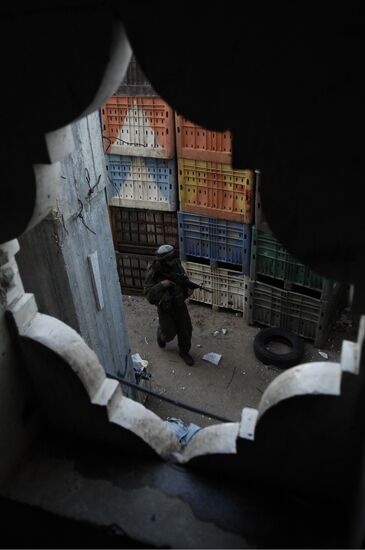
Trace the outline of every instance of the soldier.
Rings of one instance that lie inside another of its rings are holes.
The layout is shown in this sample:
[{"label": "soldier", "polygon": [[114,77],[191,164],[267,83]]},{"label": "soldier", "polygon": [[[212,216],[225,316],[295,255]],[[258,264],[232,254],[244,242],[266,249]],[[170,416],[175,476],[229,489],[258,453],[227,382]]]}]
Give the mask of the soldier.
[{"label": "soldier", "polygon": [[159,326],[157,332],[157,343],[162,348],[177,335],[179,350],[179,354],[188,366],[194,365],[194,360],[189,352],[191,346],[192,324],[185,300],[192,294],[193,290],[186,287],[189,280],[185,273],[180,261],[176,256],[174,247],[170,245],[161,245],[156,252],[156,259],[149,265],[145,281],[144,293],[150,303],[157,306],[159,321]]}]

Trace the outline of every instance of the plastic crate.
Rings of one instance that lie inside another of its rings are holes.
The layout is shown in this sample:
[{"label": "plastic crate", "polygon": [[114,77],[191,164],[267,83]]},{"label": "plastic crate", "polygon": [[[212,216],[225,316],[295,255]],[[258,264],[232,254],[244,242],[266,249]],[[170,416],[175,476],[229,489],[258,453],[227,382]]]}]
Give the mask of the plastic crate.
[{"label": "plastic crate", "polygon": [[182,116],[175,114],[176,122],[176,137],[177,153],[178,157],[182,157],[188,159],[201,160],[226,163],[231,164],[232,156],[232,140],[230,131],[221,132],[208,130],[201,127],[186,119]]},{"label": "plastic crate", "polygon": [[101,107],[102,129],[104,151],[109,154],[163,158],[173,158],[175,154],[174,123],[173,110],[160,97],[145,97],[113,96]]},{"label": "plastic crate", "polygon": [[174,211],[177,209],[177,187],[175,159],[170,160],[150,158],[113,155],[107,155],[107,170],[109,175],[108,196],[108,201],[110,205],[132,208],[143,208],[159,210]]},{"label": "plastic crate", "polygon": [[171,244],[178,252],[179,247],[178,226],[177,216],[176,212],[160,212],[151,210],[129,209],[110,206],[109,208],[112,231],[115,248],[120,251],[126,251],[140,253],[153,254],[158,246],[165,244]]},{"label": "plastic crate", "polygon": [[248,278],[238,272],[231,271],[221,268],[213,268],[209,266],[193,262],[183,262],[183,266],[190,280],[212,290],[213,294],[201,289],[195,289],[189,300],[196,301],[211,305],[216,308],[225,308],[243,312],[247,301],[245,300],[248,284]]},{"label": "plastic crate", "polygon": [[254,173],[250,170],[233,170],[229,164],[198,160],[178,158],[178,171],[180,210],[201,214],[209,215],[240,222],[251,224],[253,220],[254,200]]},{"label": "plastic crate", "polygon": [[117,267],[121,288],[123,294],[134,294],[139,295],[143,294],[143,289],[148,265],[155,259],[153,255],[133,254],[132,253],[116,252]]},{"label": "plastic crate", "polygon": [[179,211],[178,213],[178,221],[180,252],[181,259],[185,261],[190,256],[231,265],[237,268],[245,274],[249,274],[251,235],[251,226],[241,223]]},{"label": "plastic crate", "polygon": [[261,276],[265,276],[284,281],[290,282],[296,285],[318,291],[319,297],[325,299],[329,292],[333,282],[314,272],[308,267],[304,265],[294,258],[271,233],[260,231],[253,227],[252,229],[251,252],[251,264],[250,275],[252,280],[256,280]]},{"label": "plastic crate", "polygon": [[133,55],[129,64],[124,78],[117,90],[114,96],[158,96],[157,92],[155,91],[150,82],[144,74],[141,68],[136,60],[135,56]]},{"label": "plastic crate", "polygon": [[255,219],[254,223],[255,223],[257,229],[266,232],[271,232],[270,227],[263,212],[262,208],[260,192],[261,174],[261,170],[256,169],[255,172],[255,213],[254,215]]},{"label": "plastic crate", "polygon": [[322,300],[297,293],[280,289],[257,281],[250,281],[247,298],[248,306],[246,310],[247,319],[249,324],[257,323],[269,327],[279,327],[289,330],[302,337],[314,341],[314,345],[318,347],[325,345],[330,327],[336,316],[336,312],[341,302],[341,297],[343,293],[343,287],[335,282],[332,292],[328,300]]}]

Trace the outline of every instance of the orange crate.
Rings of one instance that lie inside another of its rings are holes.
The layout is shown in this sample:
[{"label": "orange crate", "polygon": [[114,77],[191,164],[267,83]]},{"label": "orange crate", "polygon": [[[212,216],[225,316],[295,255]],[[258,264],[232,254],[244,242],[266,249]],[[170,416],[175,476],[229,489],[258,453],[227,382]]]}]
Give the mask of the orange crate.
[{"label": "orange crate", "polygon": [[178,173],[180,208],[182,211],[217,217],[249,224],[253,223],[254,199],[254,170],[233,170],[229,164],[178,158]]},{"label": "orange crate", "polygon": [[173,158],[175,154],[174,121],[174,111],[160,97],[120,96],[112,96],[101,108],[103,143],[105,152],[109,154],[163,158]]},{"label": "orange crate", "polygon": [[216,162],[221,162],[231,164],[232,152],[232,141],[230,131],[222,132],[207,130],[189,121],[182,116],[175,113],[177,156],[183,158],[197,160],[202,160]]}]

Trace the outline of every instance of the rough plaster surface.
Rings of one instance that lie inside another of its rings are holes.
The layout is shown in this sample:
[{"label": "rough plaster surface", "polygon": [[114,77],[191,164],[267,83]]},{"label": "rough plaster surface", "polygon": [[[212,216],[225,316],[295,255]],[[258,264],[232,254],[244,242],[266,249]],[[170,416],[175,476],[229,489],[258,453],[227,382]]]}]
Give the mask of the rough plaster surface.
[{"label": "rough plaster surface", "polygon": [[[48,165],[37,164],[33,166],[36,180],[36,191],[33,214],[28,223],[26,231],[40,223],[51,210],[56,200],[57,189],[56,184],[59,179],[60,169],[60,165],[58,162]],[[54,139],[55,143],[60,140]]]},{"label": "rough plaster surface", "polygon": [[20,248],[19,243],[17,239],[14,239],[10,241],[5,243],[0,246],[0,266],[2,266],[11,261],[14,256],[19,250]]},{"label": "rough plaster surface", "polygon": [[34,292],[39,310],[62,320],[75,330],[80,331],[80,326],[76,312],[76,303],[71,299],[72,295],[63,255],[58,243],[62,242],[59,238],[58,222],[54,223],[52,219],[46,219],[22,236],[19,240],[21,244],[21,252],[16,256],[26,292]]},{"label": "rough plaster surface", "polygon": [[[90,347],[94,350],[107,373],[121,376],[134,381],[129,354],[129,347],[115,257],[105,197],[106,174],[104,154],[102,148],[98,114],[94,113],[72,125],[72,136],[76,149],[61,162],[60,175],[58,182],[57,196],[52,215],[21,237],[21,250],[18,255],[19,266],[26,290],[35,293],[40,311],[56,317],[68,324],[80,333]],[[99,310],[95,301],[94,292],[87,259],[88,255],[98,252],[101,284],[104,300],[104,308]],[[131,396],[130,389],[125,392]]]},{"label": "rough plaster surface", "polygon": [[[69,231],[63,250],[63,256],[80,329],[80,333],[88,344],[97,354],[106,371],[111,374],[116,375],[126,376],[129,369],[129,346],[119,283],[116,268],[114,251],[111,239],[107,210],[103,193],[99,193],[92,199],[86,223],[98,234],[94,236],[81,222],[78,218],[70,220],[67,226]],[[98,251],[101,283],[104,301],[104,306],[103,310],[98,310],[95,300],[92,280],[89,270],[87,256],[95,251]]]},{"label": "rough plaster surface", "polygon": [[203,521],[197,518],[190,506],[181,497],[168,495],[164,491],[146,486],[138,489],[124,489],[104,479],[87,479],[76,470],[72,461],[56,459],[47,461],[37,460],[24,469],[6,493],[13,498],[38,506],[67,517],[89,521],[99,525],[109,525],[115,522],[128,536],[154,544],[158,547],[167,546],[174,548],[251,548],[242,537],[224,530],[210,522]]},{"label": "rough plaster surface", "polygon": [[38,313],[28,327],[20,331],[23,352],[26,357],[28,370],[34,382],[40,405],[52,425],[57,429],[68,431],[72,429],[79,434],[86,434],[96,440],[102,441],[113,440],[115,444],[120,444],[127,448],[128,435],[139,441],[141,447],[148,453],[152,450],[162,457],[166,459],[180,448],[176,435],[159,417],[140,404],[124,396],[120,386],[110,385],[108,395],[104,395],[104,400],[100,401],[100,391],[104,388],[106,377],[104,370],[100,364],[96,355],[85,343],[78,333],[60,321],[52,317]]},{"label": "rough plaster surface", "polygon": [[312,363],[302,364],[292,368],[283,373],[272,382],[264,393],[260,402],[259,408],[258,421],[261,417],[269,408],[282,401],[300,395],[317,395],[321,394],[339,396],[341,391],[341,364],[332,362],[314,362]]},{"label": "rough plaster surface", "polygon": [[[96,441],[120,443],[127,450],[126,441],[130,435],[138,439],[147,454],[151,449],[162,458],[186,464],[192,468],[214,470],[214,461],[221,467],[225,462],[229,468],[229,476],[242,470],[241,477],[275,484],[275,480],[289,491],[291,486],[298,494],[313,495],[324,493],[335,497],[346,493],[347,477],[343,473],[348,470],[344,452],[351,458],[354,454],[357,430],[352,428],[354,412],[347,402],[350,397],[357,402],[352,385],[340,387],[342,373],[341,364],[329,362],[311,363],[289,369],[270,384],[258,406],[264,421],[259,417],[260,437],[256,438],[257,427],[252,424],[253,441],[240,440],[241,429],[239,423],[229,423],[205,428],[197,433],[184,450],[180,449],[175,435],[159,417],[138,403],[124,397],[120,387],[113,384],[104,390],[106,378],[94,352],[89,349],[78,334],[60,321],[38,313],[31,324],[21,334],[23,340],[29,342],[25,348],[29,370],[36,384],[39,398],[46,406],[47,414],[57,428],[69,430],[71,424],[79,435],[84,433]],[[107,407],[108,419],[98,414],[92,402]],[[296,459],[287,461],[277,475],[272,474],[281,466],[283,454]],[[57,363],[50,352],[56,353],[64,362]],[[78,389],[86,391],[88,398],[82,400]],[[322,463],[328,464],[326,472],[322,472]],[[63,398],[67,392],[68,398],[67,407]],[[340,405],[335,403],[333,399],[340,399]],[[321,418],[318,412],[321,408],[323,412]],[[298,430],[298,418],[302,427]],[[54,398],[48,399],[50,391]]]},{"label": "rough plaster surface", "polygon": [[197,456],[215,454],[236,454],[237,450],[236,443],[240,427],[239,423],[225,423],[225,424],[207,427],[197,432],[189,443],[184,454],[180,458],[181,462],[185,463]]},{"label": "rough plaster surface", "polygon": [[98,391],[102,383],[105,379],[105,373],[99,362],[95,353],[87,346],[78,333],[60,321],[52,317],[38,313],[29,327],[20,333],[38,342],[56,353],[64,359],[82,382],[91,400]]},{"label": "rough plaster surface", "polygon": [[19,464],[27,450],[32,439],[36,434],[36,419],[34,415],[34,405],[29,390],[29,382],[21,365],[18,361],[18,356],[13,346],[5,319],[4,310],[0,304],[0,439],[1,443],[0,480],[1,486]]}]

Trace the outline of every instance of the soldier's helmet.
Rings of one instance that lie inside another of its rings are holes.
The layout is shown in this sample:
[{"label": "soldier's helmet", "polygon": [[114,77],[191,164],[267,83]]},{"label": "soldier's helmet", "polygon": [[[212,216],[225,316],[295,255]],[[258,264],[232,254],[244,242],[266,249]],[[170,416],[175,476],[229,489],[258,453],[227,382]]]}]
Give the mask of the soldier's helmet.
[{"label": "soldier's helmet", "polygon": [[175,256],[175,250],[173,246],[168,244],[163,244],[165,245],[162,245],[157,249],[155,254],[157,259],[160,260],[169,260],[174,258]]}]

